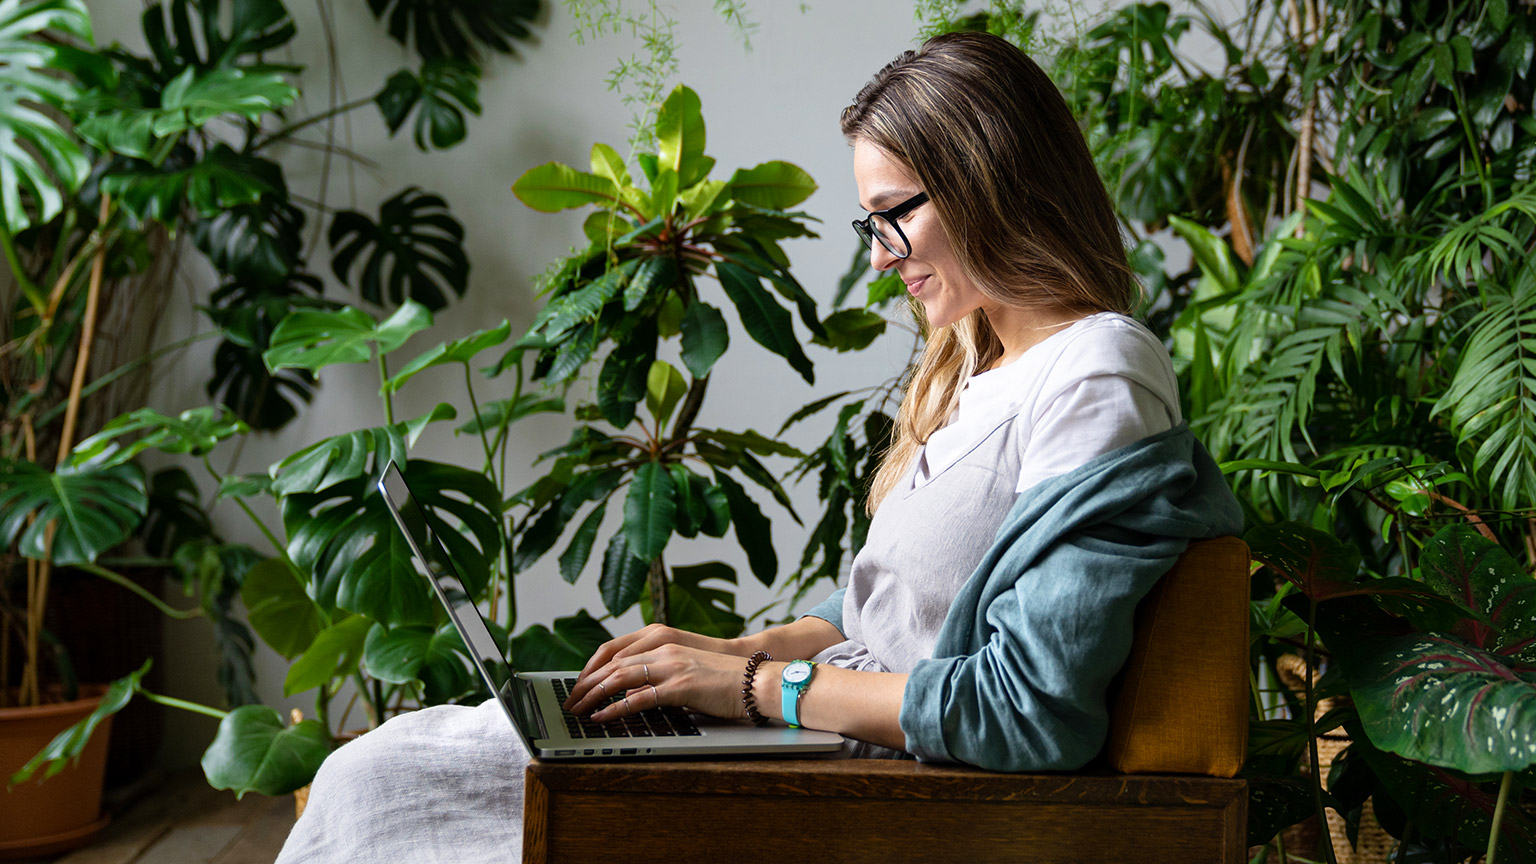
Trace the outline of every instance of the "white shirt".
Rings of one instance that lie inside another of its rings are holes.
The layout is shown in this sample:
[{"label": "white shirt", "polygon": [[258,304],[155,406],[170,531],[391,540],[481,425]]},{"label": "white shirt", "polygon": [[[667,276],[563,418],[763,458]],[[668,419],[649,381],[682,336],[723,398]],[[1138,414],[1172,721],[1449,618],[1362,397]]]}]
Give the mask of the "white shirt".
[{"label": "white shirt", "polygon": [[1123,314],[1104,312],[1079,320],[1026,350],[1020,358],[1002,367],[972,375],[961,392],[958,406],[947,425],[933,433],[919,455],[913,486],[920,486],[965,455],[1003,422],[1019,414],[1029,422],[1014,424],[1023,456],[1016,491],[1022,491],[1044,479],[1068,472],[1097,457],[1182,423],[1176,378],[1166,348],[1146,328]]}]

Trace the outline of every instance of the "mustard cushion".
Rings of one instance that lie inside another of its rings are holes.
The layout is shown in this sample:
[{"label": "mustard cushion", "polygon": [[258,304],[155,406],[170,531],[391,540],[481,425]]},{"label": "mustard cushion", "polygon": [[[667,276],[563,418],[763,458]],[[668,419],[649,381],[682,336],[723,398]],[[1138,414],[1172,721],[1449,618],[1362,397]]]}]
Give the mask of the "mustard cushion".
[{"label": "mustard cushion", "polygon": [[1139,606],[1132,650],[1110,699],[1110,730],[1104,753],[1110,769],[1120,773],[1189,773],[1232,778],[1245,761],[1249,710],[1249,549],[1235,536],[1194,542]]}]

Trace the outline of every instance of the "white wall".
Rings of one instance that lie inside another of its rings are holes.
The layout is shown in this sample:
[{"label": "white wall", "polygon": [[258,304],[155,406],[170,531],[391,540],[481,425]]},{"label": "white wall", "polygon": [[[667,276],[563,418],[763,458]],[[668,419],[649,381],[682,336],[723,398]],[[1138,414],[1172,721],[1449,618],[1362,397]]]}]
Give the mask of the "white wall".
[{"label": "white wall", "polygon": [[[392,140],[371,105],[350,115],[351,148],[377,163],[377,168],[332,166],[329,202],[368,213],[406,184],[442,193],[463,225],[472,269],[468,294],[438,316],[438,325],[397,354],[396,364],[437,342],[507,318],[520,333],[537,309],[529,281],[580,239],[581,213],[541,214],[524,207],[509,189],[526,168],[554,159],[584,168],[591,143],[604,140],[624,152],[630,111],[603,83],[618,57],[640,50],[632,40],[609,36],[580,46],[568,36],[574,24],[558,3],[540,24],[538,44],[521,49],[519,58],[493,60],[481,88],[483,115],[470,118],[468,140],[453,150],[423,154],[410,142],[409,127]],[[824,0],[801,12],[794,3],[754,3],[749,11],[759,25],[748,52],[704,0],[675,3],[682,82],[699,92],[708,128],[708,153],[717,159],[716,177],[772,158],[793,161],[809,171],[822,187],[803,207],[823,220],[823,240],[786,243],[798,277],[821,303],[829,303],[855,242],[845,223],[859,213],[847,151],[836,126],[839,112],[874,71],[913,42],[914,25],[907,7],[884,0]],[[904,336],[855,358],[808,347],[818,373],[813,388],[735,328],[732,349],[718,367],[700,424],[773,431],[793,410],[823,394],[880,381],[897,373],[907,354]],[[314,406],[280,435],[252,439],[232,465],[228,451],[214,459],[221,471],[253,472],[324,436],[384,422],[372,367],[328,368]],[[361,3],[335,3],[345,85],[350,98],[370,95],[398,68],[417,65],[413,54],[390,40]],[[519,578],[520,627],[584,608],[602,616],[594,571],[570,587],[559,578],[554,555]],[[167,622],[169,693],[217,703],[211,643],[203,623]],[[323,42],[315,5],[289,1],[300,32],[288,52],[292,61],[309,65],[295,119],[328,107]],[[202,404],[212,345],[204,343],[159,368],[150,406],[169,413]],[[749,614],[771,601],[772,593],[755,583],[731,541],[675,541],[666,553],[673,564],[729,559],[744,578],[737,609]],[[571,424],[565,418],[541,417],[516,426],[514,489],[539,475],[532,456],[564,441]],[[213,285],[213,273],[199,261],[188,267],[178,291],[186,297],[160,329],[166,343],[209,328],[191,306]],[[137,4],[98,0],[90,4],[98,40],[142,50]],[[457,375],[420,376],[397,401],[397,416],[416,416],[444,397],[468,410]],[[213,733],[211,720],[170,711],[166,758],[171,764],[193,762]],[[416,454],[473,466],[480,464],[478,442],[454,439],[446,423],[425,436]],[[321,161],[313,150],[288,148],[279,154],[297,193],[318,198]],[[259,689],[268,704],[311,708],[307,700],[282,699],[283,661],[263,647],[258,658]],[[796,562],[806,534],[764,496],[757,496],[774,522],[779,558],[787,568]],[[227,502],[216,515],[228,534],[262,549],[263,539]],[[812,483],[792,491],[802,516],[814,523],[817,510]],[[791,438],[810,446],[827,428],[807,423]],[[313,258],[314,271],[330,278],[323,238]],[[609,626],[619,633],[641,623],[636,610]],[[482,400],[508,395],[499,381],[477,393]],[[784,472],[788,460],[769,465]],[[348,297],[338,285],[331,296]]]}]

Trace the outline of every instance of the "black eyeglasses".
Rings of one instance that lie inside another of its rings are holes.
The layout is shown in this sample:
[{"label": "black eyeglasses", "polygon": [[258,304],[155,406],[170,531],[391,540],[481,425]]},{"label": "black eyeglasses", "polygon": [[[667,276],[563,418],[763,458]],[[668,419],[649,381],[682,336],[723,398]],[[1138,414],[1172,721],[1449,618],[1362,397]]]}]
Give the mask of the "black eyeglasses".
[{"label": "black eyeglasses", "polygon": [[875,239],[894,256],[903,260],[911,254],[911,245],[897,223],[899,219],[928,201],[927,194],[921,192],[893,207],[872,213],[863,220],[852,220],[852,226],[865,245],[871,248]]}]

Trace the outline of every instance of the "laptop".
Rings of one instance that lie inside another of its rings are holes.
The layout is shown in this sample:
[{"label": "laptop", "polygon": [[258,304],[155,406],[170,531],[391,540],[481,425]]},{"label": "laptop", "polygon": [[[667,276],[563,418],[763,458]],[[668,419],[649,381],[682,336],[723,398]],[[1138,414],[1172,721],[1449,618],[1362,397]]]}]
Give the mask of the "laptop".
[{"label": "laptop", "polygon": [[435,535],[397,467],[390,462],[376,485],[412,551],[418,568],[422,571],[466,646],[473,665],[502,708],[529,754],[540,759],[561,760],[750,755],[788,755],[833,752],[842,748],[843,737],[835,733],[789,727],[778,720],[760,727],[745,720],[724,720],[666,705],[604,724],[567,713],[560,705],[575,683],[578,672],[519,672],[511,665],[458,574],[447,551]]}]

